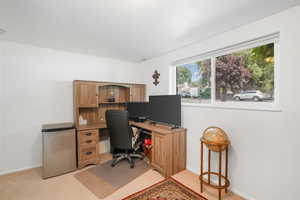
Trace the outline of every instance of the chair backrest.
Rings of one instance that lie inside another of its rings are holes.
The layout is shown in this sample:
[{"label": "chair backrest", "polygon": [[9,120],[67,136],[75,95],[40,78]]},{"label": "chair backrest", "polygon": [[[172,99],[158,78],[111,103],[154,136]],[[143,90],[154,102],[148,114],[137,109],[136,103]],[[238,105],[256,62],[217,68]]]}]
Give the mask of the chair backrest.
[{"label": "chair backrest", "polygon": [[129,116],[128,111],[122,110],[107,110],[106,113],[106,121],[110,136],[110,138],[111,146],[115,149],[132,149],[132,130],[130,126],[129,125]]}]

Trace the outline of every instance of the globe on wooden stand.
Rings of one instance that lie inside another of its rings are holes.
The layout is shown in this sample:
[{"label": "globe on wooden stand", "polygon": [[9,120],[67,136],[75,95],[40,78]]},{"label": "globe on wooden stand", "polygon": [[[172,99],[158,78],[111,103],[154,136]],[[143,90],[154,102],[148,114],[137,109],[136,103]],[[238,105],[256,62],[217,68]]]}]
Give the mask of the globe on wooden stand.
[{"label": "globe on wooden stand", "polygon": [[[208,127],[204,132],[202,137],[201,140],[201,170],[199,178],[200,180],[200,189],[202,193],[203,191],[203,184],[218,189],[218,196],[219,200],[221,200],[221,193],[222,189],[225,189],[226,194],[230,183],[228,179],[228,148],[230,144],[230,142],[227,135],[221,128],[215,127]],[[212,172],[211,169],[211,151],[220,153],[219,154],[219,171],[217,172]],[[208,171],[204,172],[203,168],[204,162],[203,153],[204,147],[204,143],[208,150]],[[222,175],[222,153],[225,149],[225,175]],[[211,183],[211,175],[214,175],[218,177],[218,184],[215,184]],[[207,174],[207,180],[203,179]],[[222,183],[222,178],[224,181],[223,185]]]}]

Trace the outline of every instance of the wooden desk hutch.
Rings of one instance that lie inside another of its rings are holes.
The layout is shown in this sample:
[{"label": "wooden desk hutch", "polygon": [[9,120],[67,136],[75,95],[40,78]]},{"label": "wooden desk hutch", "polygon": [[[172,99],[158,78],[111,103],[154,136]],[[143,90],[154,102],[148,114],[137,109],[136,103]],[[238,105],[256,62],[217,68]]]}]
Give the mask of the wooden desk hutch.
[{"label": "wooden desk hutch", "polygon": [[[126,110],[126,102],[146,101],[146,86],[143,84],[118,83],[74,80],[73,84],[74,120],[77,131],[77,139],[78,167],[81,168],[91,164],[98,164],[102,155],[99,154],[99,129],[105,129],[106,127],[105,114],[106,110],[113,109],[122,110]],[[134,126],[151,131],[153,144],[152,153],[153,156],[151,162],[153,167],[159,171],[165,176],[170,176],[184,169],[185,169],[186,159],[186,129],[172,129],[165,126],[157,126],[141,123],[135,123]],[[87,124],[81,125],[79,120],[80,116],[87,121]]]}]

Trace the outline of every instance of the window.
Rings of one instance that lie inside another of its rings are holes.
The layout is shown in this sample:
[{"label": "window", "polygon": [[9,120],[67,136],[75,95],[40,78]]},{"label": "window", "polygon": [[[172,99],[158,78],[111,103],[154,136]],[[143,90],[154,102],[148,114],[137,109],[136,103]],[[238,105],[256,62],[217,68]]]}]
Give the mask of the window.
[{"label": "window", "polygon": [[275,72],[277,61],[276,51],[278,34],[274,34],[266,37],[236,45],[202,55],[186,59],[174,63],[176,71],[176,93],[182,96],[182,103],[189,103],[219,105],[225,105],[229,104],[234,105],[269,105],[276,102],[278,96],[275,89],[276,79]]},{"label": "window", "polygon": [[215,67],[216,65],[216,101],[245,101],[266,102],[273,101],[274,99],[274,42],[256,47],[216,57]]},{"label": "window", "polygon": [[211,59],[203,60],[188,64],[184,64],[176,67],[176,92],[181,95],[183,102],[194,103],[210,103],[211,99],[211,84],[210,80],[211,74]]}]

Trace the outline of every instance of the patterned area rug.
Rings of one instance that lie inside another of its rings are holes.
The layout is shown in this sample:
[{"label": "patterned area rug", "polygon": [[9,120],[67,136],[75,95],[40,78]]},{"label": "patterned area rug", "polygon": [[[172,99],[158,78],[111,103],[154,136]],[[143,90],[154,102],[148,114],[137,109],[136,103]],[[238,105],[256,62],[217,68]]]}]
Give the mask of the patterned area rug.
[{"label": "patterned area rug", "polygon": [[168,178],[164,180],[145,189],[129,196],[123,199],[124,200],[207,200],[206,198],[195,192],[190,189],[172,178]]}]

